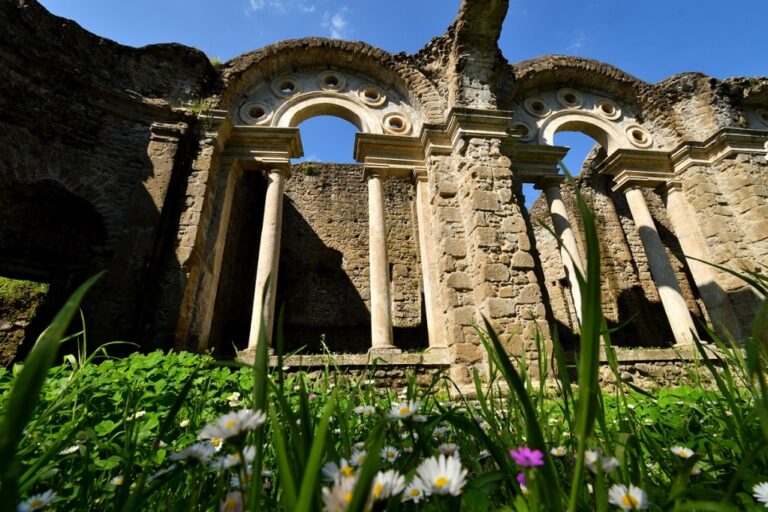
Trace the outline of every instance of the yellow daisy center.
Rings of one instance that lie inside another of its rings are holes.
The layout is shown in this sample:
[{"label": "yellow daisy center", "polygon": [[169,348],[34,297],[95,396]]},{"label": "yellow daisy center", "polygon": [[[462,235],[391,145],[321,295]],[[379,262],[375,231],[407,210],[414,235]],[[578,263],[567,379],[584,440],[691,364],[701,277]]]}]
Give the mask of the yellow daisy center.
[{"label": "yellow daisy center", "polygon": [[348,492],[344,494],[343,499],[346,504],[348,504],[351,502],[353,494],[351,493],[353,492]]},{"label": "yellow daisy center", "polygon": [[218,448],[221,444],[222,443],[222,439],[220,438],[214,438],[210,441],[213,446]]},{"label": "yellow daisy center", "polygon": [[349,466],[344,466],[340,468],[340,471],[344,476],[349,477],[353,476],[354,472],[353,468]]},{"label": "yellow daisy center", "polygon": [[226,425],[224,425],[227,430],[233,429],[237,422],[237,420],[235,419],[231,419],[224,424]]},{"label": "yellow daisy center", "polygon": [[376,483],[373,490],[373,494],[375,498],[379,498],[383,489],[383,484],[381,483]]},{"label": "yellow daisy center", "polygon": [[38,498],[34,498],[30,503],[30,507],[40,507],[44,503],[42,499]]},{"label": "yellow daisy center", "polygon": [[635,508],[638,506],[639,502],[636,497],[633,496],[629,494],[625,494],[622,498],[622,505],[630,507]]},{"label": "yellow daisy center", "polygon": [[238,503],[237,499],[231,498],[226,500],[224,506],[224,510],[228,512],[231,511],[236,510]]},{"label": "yellow daisy center", "polygon": [[435,479],[434,483],[436,487],[441,488],[448,484],[449,482],[448,478],[442,476]]},{"label": "yellow daisy center", "polygon": [[407,406],[402,406],[399,411],[400,415],[405,415],[409,413],[410,411],[409,407]]},{"label": "yellow daisy center", "polygon": [[419,489],[417,488],[412,488],[409,492],[409,494],[413,497],[419,496],[421,493]]}]

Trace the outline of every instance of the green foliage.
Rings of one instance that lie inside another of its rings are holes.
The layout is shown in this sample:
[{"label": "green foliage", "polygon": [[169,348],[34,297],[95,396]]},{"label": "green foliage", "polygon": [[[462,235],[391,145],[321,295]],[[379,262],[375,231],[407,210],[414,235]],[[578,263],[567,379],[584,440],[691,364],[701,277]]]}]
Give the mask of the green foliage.
[{"label": "green foliage", "polygon": [[4,304],[14,305],[12,304],[27,305],[37,298],[45,295],[48,291],[49,285],[46,283],[41,283],[30,281],[18,280],[0,276],[0,304]]}]

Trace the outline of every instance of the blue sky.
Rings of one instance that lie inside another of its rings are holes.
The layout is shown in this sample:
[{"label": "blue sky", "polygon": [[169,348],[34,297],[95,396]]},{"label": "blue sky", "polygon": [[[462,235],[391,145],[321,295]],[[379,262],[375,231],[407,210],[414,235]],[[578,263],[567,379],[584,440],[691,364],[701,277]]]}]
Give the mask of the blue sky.
[{"label": "blue sky", "polygon": [[[605,61],[648,82],[657,82],[673,74],[688,71],[699,71],[717,77],[768,75],[768,0],[606,0],[596,1],[552,0],[511,0],[499,45],[510,63],[552,53],[583,56]],[[164,42],[177,42],[199,48],[210,56],[224,60],[284,39],[315,36],[360,40],[393,52],[416,52],[433,37],[442,34],[458,13],[459,0],[220,0],[40,0],[52,13],[69,18],[93,33],[133,46]],[[306,158],[333,161],[351,161],[354,128],[346,122],[330,118],[313,118],[300,125]],[[575,148],[566,163],[577,170],[590,144],[585,137],[561,133],[555,143]]]}]

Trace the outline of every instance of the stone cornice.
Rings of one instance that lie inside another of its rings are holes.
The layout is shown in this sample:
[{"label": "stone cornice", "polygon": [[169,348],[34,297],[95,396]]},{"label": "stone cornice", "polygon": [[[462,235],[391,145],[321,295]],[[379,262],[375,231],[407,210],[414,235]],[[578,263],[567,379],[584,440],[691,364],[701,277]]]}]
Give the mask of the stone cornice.
[{"label": "stone cornice", "polygon": [[613,191],[622,191],[627,188],[636,186],[654,188],[675,178],[670,163],[669,152],[627,149],[621,149],[614,152],[598,165],[597,169],[600,174],[611,176],[614,182]]},{"label": "stone cornice", "polygon": [[251,126],[234,126],[223,150],[223,158],[226,160],[230,159],[239,161],[241,167],[246,170],[257,169],[271,166],[282,169],[290,165],[290,159],[301,157],[303,152],[298,128],[255,127]]},{"label": "stone cornice", "polygon": [[491,138],[503,140],[512,137],[508,132],[508,126],[513,115],[513,111],[499,110],[492,110],[468,108],[453,108],[449,114],[445,129],[450,139],[452,147],[456,147],[459,139],[476,138]]},{"label": "stone cornice", "polygon": [[387,168],[387,176],[409,176],[415,168],[424,168],[424,151],[418,137],[357,133],[355,141],[355,149],[354,156],[357,161],[363,163],[366,168],[377,168],[382,167]]},{"label": "stone cornice", "polygon": [[560,182],[566,177],[560,173],[559,164],[568,152],[569,148],[557,146],[514,144],[504,146],[504,154],[510,158],[514,175],[524,183],[533,183],[542,188],[553,180]]},{"label": "stone cornice", "polygon": [[768,140],[768,130],[759,130],[728,127],[722,129],[704,141],[687,141],[682,143],[670,152],[670,160],[676,174],[682,173],[692,165],[711,165],[736,154],[765,154]]}]

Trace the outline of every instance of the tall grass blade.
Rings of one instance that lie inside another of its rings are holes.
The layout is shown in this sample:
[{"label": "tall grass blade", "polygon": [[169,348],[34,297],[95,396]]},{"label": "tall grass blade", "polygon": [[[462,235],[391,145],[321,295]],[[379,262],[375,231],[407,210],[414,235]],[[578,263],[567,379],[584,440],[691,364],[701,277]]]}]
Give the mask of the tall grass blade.
[{"label": "tall grass blade", "polygon": [[25,427],[31,418],[40,397],[40,393],[48,371],[55,361],[60,342],[87,291],[100,279],[104,271],[89,279],[73,293],[51,323],[40,336],[25,360],[23,369],[17,378],[9,397],[4,419],[0,428],[0,503],[7,505],[17,503],[17,482],[19,471],[15,455]]}]

